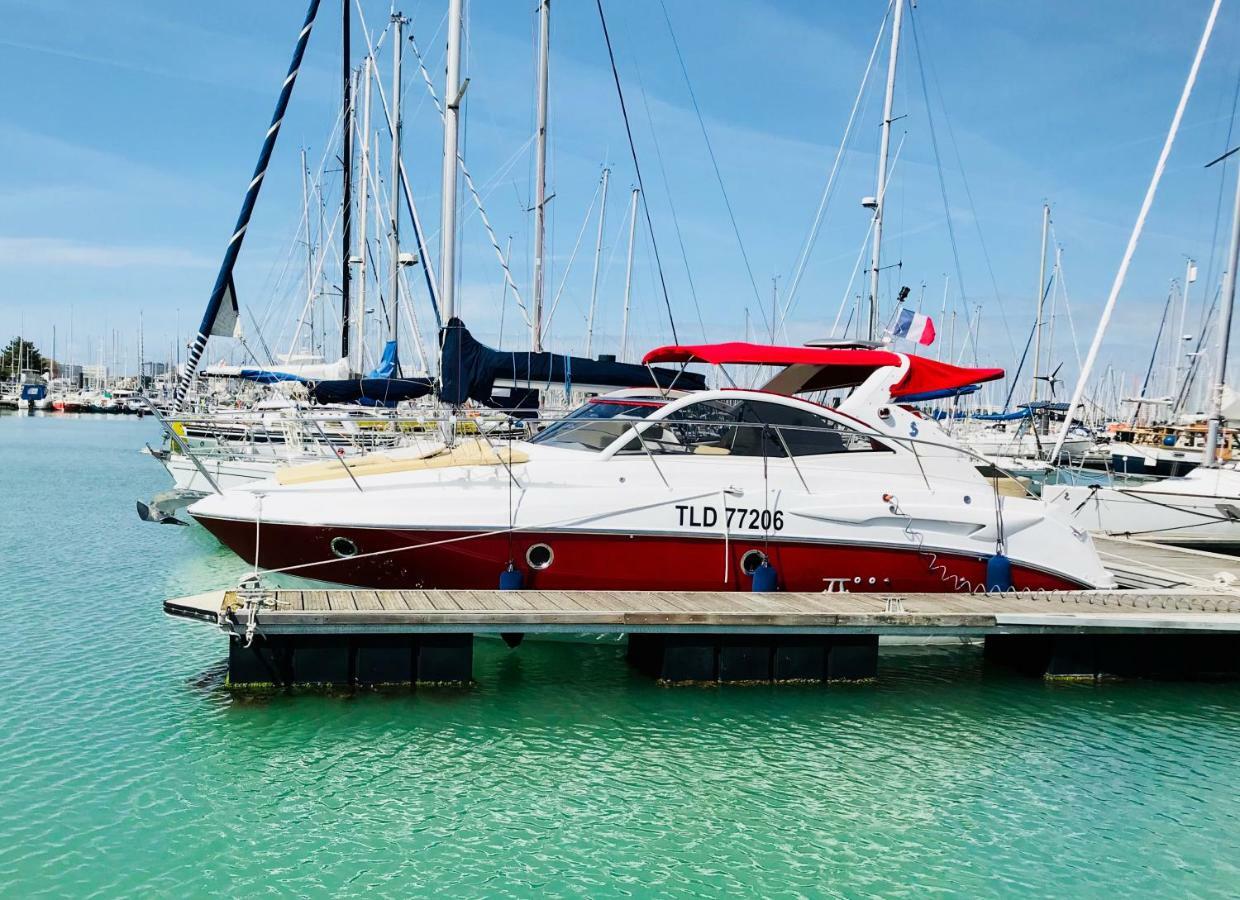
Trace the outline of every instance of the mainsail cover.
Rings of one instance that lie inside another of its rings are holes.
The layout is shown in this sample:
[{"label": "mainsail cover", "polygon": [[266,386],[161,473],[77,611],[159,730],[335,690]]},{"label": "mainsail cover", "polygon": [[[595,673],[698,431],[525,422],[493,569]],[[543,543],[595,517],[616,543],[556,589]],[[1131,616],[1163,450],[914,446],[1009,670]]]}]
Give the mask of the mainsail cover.
[{"label": "mainsail cover", "polygon": [[657,387],[667,389],[700,390],[706,388],[703,374],[543,352],[503,352],[483,345],[473,337],[460,319],[452,318],[441,333],[442,363],[439,396],[443,402],[457,406],[470,399],[493,408],[509,408],[510,400],[495,396],[495,381],[508,380],[534,390],[561,385],[570,390],[573,384],[615,388],[634,387]]},{"label": "mainsail cover", "polygon": [[311,396],[319,403],[356,403],[366,406],[392,407],[403,401],[416,399],[430,394],[434,384],[430,378],[367,378],[311,382],[308,386]]}]

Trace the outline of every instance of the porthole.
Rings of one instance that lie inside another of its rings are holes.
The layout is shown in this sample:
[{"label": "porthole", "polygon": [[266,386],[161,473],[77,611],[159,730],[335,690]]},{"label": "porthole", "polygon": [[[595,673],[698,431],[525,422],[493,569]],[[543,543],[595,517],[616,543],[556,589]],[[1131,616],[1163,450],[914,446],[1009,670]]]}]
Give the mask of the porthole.
[{"label": "porthole", "polygon": [[552,563],[554,559],[554,553],[549,545],[540,543],[530,546],[526,553],[526,560],[530,567],[536,570],[542,570],[548,568]]},{"label": "porthole", "polygon": [[354,541],[344,536],[337,536],[331,539],[330,546],[331,551],[337,558],[346,558],[354,556],[358,553],[358,548]]},{"label": "porthole", "polygon": [[751,549],[744,554],[741,560],[741,567],[743,572],[748,576],[752,576],[757,569],[766,561],[766,555],[762,551],[755,549]]}]

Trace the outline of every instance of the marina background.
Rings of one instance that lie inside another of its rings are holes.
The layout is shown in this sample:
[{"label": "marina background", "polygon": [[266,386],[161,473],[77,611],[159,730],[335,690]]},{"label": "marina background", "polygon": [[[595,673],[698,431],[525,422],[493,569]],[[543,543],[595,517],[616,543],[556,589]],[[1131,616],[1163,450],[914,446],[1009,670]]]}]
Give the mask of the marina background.
[{"label": "marina background", "polygon": [[984,670],[978,650],[931,647],[884,658],[876,684],[663,689],[624,665],[620,647],[479,642],[472,688],[376,694],[238,696],[224,690],[225,643],[202,640],[202,626],[165,618],[159,601],[177,591],[235,582],[245,566],[198,528],[152,527],[131,513],[134,491],[160,489],[165,476],[136,450],[160,434],[152,418],[0,415],[1,543],[12,551],[0,577],[6,604],[6,650],[0,662],[0,885],[6,895],[372,892],[393,895],[429,891],[517,896],[748,892],[765,895],[950,891],[959,894],[1108,895],[1229,896],[1239,881],[1240,803],[1232,775],[1240,725],[1233,685],[1137,682],[1062,685]]},{"label": "marina background", "polygon": [[[53,324],[68,362],[96,364],[101,345],[114,371],[136,369],[136,322],[145,317],[146,359],[163,361],[193,334],[282,76],[299,3],[156,7],[138,0],[75,8],[75,28],[63,28],[56,6],[2,0],[9,28],[0,45],[0,77],[69,99],[56,104],[19,92],[0,114],[0,137],[23,181],[3,196],[8,229],[0,230],[4,340],[21,332],[49,353]],[[937,312],[945,271],[962,320],[975,302],[986,303],[982,342],[1000,364],[1013,365],[1034,315],[1040,205],[1051,202],[1082,347],[1102,304],[1209,4],[1059,2],[1026,7],[973,2],[927,4],[916,11],[920,58],[909,30],[896,106],[907,140],[894,167],[887,256],[905,265],[884,278],[885,301],[904,283]],[[833,5],[727,0],[703,18],[700,5],[668,2],[668,11],[753,267],[759,301],[742,261],[659,3],[616,4],[609,11],[633,117],[676,315],[691,340],[703,340],[690,289],[696,292],[709,340],[735,339],[748,317],[758,331],[774,274],[787,286],[883,12],[881,3]],[[604,164],[614,167],[601,306],[599,349],[615,352],[623,276],[623,206],[633,176],[593,3],[564,3],[555,10],[551,88],[550,263],[558,285]],[[1207,268],[1218,197],[1232,182],[1233,166],[1201,167],[1227,149],[1236,71],[1229,53],[1209,53],[1173,157],[1102,360],[1138,375],[1169,280],[1182,273],[1185,253],[1203,263],[1198,295],[1215,290],[1219,267]],[[482,187],[501,242],[512,233],[516,278],[528,295],[535,14],[532,6],[478,2],[469,21],[466,158]],[[243,306],[258,314],[291,298],[268,295],[301,215],[298,149],[317,161],[338,108],[338,22],[326,14],[317,28],[236,276]],[[882,93],[879,76],[862,104],[860,137],[848,154],[785,344],[827,334],[869,217],[858,201],[872,192]],[[405,150],[415,195],[435,244],[441,128],[410,55]],[[466,198],[461,219],[463,313],[480,337],[496,345],[501,283],[491,250]],[[655,346],[669,339],[647,250],[638,253],[633,346]],[[553,336],[560,351],[582,350],[590,266],[577,259]],[[410,3],[403,9],[436,81],[443,70],[442,4]],[[968,296],[961,302],[920,77],[924,67]],[[1224,6],[1216,46],[1235,46],[1238,11]],[[693,285],[678,252],[669,196],[675,207]],[[389,6],[369,4],[368,25],[379,30]],[[1065,345],[1058,353],[1072,378],[1075,358]],[[520,329],[508,328],[509,346],[523,348]]]}]

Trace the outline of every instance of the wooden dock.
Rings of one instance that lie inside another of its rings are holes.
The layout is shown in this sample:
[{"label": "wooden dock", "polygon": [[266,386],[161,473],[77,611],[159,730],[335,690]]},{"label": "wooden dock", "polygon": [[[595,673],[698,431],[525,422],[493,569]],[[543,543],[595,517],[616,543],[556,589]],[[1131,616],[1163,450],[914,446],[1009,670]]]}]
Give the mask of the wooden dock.
[{"label": "wooden dock", "polygon": [[877,673],[879,636],[985,638],[988,657],[1040,674],[1091,678],[1106,675],[1234,675],[1240,673],[1240,591],[1220,584],[1215,589],[951,594],[532,591],[322,590],[227,591],[165,602],[169,614],[217,621],[230,635],[230,682],[234,684],[377,684],[469,681],[474,634],[499,634],[514,647],[528,634],[628,634],[630,661],[666,681],[793,681],[873,678]]}]

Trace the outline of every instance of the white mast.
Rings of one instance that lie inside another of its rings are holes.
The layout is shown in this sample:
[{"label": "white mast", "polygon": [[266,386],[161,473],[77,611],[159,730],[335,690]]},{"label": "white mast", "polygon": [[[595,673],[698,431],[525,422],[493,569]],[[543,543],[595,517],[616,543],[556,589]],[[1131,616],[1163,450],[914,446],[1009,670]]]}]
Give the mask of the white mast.
[{"label": "white mast", "polygon": [[[1187,258],[1184,280],[1181,292],[1181,312],[1179,330],[1175,345],[1177,378],[1173,393],[1184,390],[1182,386],[1186,381],[1189,370],[1189,356],[1184,352],[1187,345],[1188,337],[1186,333],[1186,320],[1189,303],[1189,286],[1196,281],[1197,272],[1194,259]],[[1172,414],[1177,413],[1179,397],[1173,396]]]},{"label": "white mast", "polygon": [[374,77],[372,56],[367,55],[362,67],[363,90],[359,189],[358,206],[358,246],[355,260],[358,267],[356,301],[356,313],[350,317],[355,336],[350,342],[350,371],[358,373],[362,372],[366,334],[365,321],[368,272],[368,218],[370,158],[370,123],[372,82]]},{"label": "white mast", "polygon": [[894,93],[904,0],[894,0],[894,11],[882,124],[876,195],[872,200],[874,209],[870,291],[867,334],[869,340],[876,339],[878,324],[878,304],[883,214],[885,198]]},{"label": "white mast", "polygon": [[[944,285],[941,312],[939,322],[945,322],[947,317],[947,309],[949,285],[950,277],[949,273],[944,273]],[[940,342],[936,351],[936,360],[942,360],[942,342]]]},{"label": "white mast", "polygon": [[462,21],[462,0],[450,0],[448,16],[446,78],[442,170],[440,256],[440,300],[442,315],[445,324],[456,315],[455,304],[455,253],[457,213],[456,205],[459,146],[459,108],[463,92],[460,76]]},{"label": "white mast", "polygon": [[389,232],[390,271],[387,304],[389,330],[388,341],[393,342],[398,340],[399,277],[400,276],[399,229],[400,214],[399,207],[399,190],[400,176],[402,116],[401,103],[401,81],[403,26],[406,21],[400,12],[394,12],[391,19],[393,27],[393,62],[392,109],[393,121],[389,189],[390,193]]},{"label": "white mast", "polygon": [[1030,402],[1035,404],[1038,399],[1038,381],[1040,374],[1040,359],[1041,335],[1045,289],[1045,275],[1047,246],[1050,218],[1050,209],[1048,204],[1044,202],[1042,212],[1041,251],[1039,267],[1038,286],[1036,297],[1036,317],[1034,329],[1034,335]]},{"label": "white mast", "polygon": [[602,172],[601,199],[590,299],[585,354],[587,358],[592,358],[592,345],[597,299],[597,295],[605,221],[606,207],[610,169],[605,167]]},{"label": "white mast", "polygon": [[622,326],[620,350],[620,360],[624,362],[627,358],[627,347],[629,316],[630,310],[632,274],[636,225],[638,208],[639,188],[633,187],[630,214],[630,224],[627,255]]},{"label": "white mast", "polygon": [[[308,171],[306,153],[304,146],[301,150],[301,177],[303,208],[303,217],[305,221],[306,233],[306,300],[305,311],[302,322],[298,325],[299,330],[304,321],[304,316],[309,315],[313,323],[314,279],[314,245],[312,240],[309,202]],[[311,351],[313,351],[314,340],[313,325],[311,325],[310,336]],[[290,346],[290,352],[295,352],[298,348]]]},{"label": "white mast", "polygon": [[1237,266],[1240,262],[1240,173],[1238,173],[1233,215],[1232,231],[1222,292],[1222,313],[1219,328],[1219,342],[1212,401],[1212,406],[1202,464],[1207,467],[1216,467],[1218,462],[1216,453],[1220,442],[1220,434],[1224,425],[1223,394],[1225,387],[1231,325],[1236,288]]},{"label": "white mast", "polygon": [[538,88],[536,142],[536,174],[534,257],[534,282],[531,347],[534,352],[542,352],[542,316],[545,274],[544,253],[546,186],[546,148],[548,103],[550,0],[539,0],[539,33]]},{"label": "white mast", "polygon": [[1108,325],[1153,201],[1199,72],[1204,55],[1217,20],[1221,0],[1214,0],[1173,118],[1128,242],[1080,375],[1049,460],[1057,460],[1071,425],[1073,414],[1080,405]]}]

